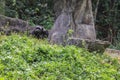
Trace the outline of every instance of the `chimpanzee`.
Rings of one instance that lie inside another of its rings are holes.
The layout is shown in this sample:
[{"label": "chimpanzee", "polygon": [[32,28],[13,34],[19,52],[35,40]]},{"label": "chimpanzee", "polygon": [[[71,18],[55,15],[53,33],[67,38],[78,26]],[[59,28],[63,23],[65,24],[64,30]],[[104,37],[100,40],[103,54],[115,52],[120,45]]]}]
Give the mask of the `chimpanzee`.
[{"label": "chimpanzee", "polygon": [[40,26],[36,26],[32,32],[32,35],[37,38],[40,39],[47,38],[49,33],[47,32],[49,31]]}]

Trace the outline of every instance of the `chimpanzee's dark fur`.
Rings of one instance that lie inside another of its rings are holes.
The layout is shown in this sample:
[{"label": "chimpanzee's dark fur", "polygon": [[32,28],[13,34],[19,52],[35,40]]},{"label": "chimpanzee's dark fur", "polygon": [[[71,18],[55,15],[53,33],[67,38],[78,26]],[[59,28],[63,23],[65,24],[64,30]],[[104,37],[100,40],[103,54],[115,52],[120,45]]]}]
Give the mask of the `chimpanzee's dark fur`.
[{"label": "chimpanzee's dark fur", "polygon": [[47,38],[49,33],[47,32],[49,31],[40,26],[36,26],[31,33],[33,36],[39,39]]}]

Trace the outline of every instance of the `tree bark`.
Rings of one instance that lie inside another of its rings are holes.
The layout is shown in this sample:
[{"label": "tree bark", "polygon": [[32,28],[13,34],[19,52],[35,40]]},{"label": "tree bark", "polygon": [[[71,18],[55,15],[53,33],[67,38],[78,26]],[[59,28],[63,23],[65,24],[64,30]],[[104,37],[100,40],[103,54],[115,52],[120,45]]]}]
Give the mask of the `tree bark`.
[{"label": "tree bark", "polygon": [[98,8],[100,0],[97,0],[96,6],[94,14],[94,21],[96,21],[97,11],[98,13]]},{"label": "tree bark", "polygon": [[56,20],[53,27],[50,32],[49,39],[50,43],[57,44],[65,44],[69,38],[73,37],[77,38],[86,39],[94,40],[96,39],[96,35],[94,26],[94,22],[92,10],[91,0],[58,0],[53,3],[55,3],[54,7],[56,18]]}]

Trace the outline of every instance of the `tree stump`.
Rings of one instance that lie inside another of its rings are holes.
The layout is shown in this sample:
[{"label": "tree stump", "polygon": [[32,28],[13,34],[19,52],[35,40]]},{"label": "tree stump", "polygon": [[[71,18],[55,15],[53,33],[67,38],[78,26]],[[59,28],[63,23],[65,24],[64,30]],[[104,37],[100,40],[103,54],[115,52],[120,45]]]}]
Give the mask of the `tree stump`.
[{"label": "tree stump", "polygon": [[56,2],[55,0],[55,5],[54,9],[56,13],[55,12],[56,18],[56,20],[53,27],[50,32],[49,39],[50,43],[55,44],[60,44],[64,45],[70,37],[73,37],[83,39],[96,40],[96,35],[94,26],[94,22],[92,10],[91,0],[57,0]]},{"label": "tree stump", "polygon": [[[95,51],[104,52],[105,48],[109,46],[110,44],[109,42],[105,41],[96,40],[96,34],[94,24],[94,22],[92,10],[92,5],[91,0],[54,0],[55,6],[54,4],[54,9],[56,17],[56,21],[55,21],[54,25],[49,34],[49,39],[50,43],[54,44],[67,45],[75,45],[79,47],[83,47],[87,48],[90,51]],[[84,46],[83,45],[84,43]]]}]

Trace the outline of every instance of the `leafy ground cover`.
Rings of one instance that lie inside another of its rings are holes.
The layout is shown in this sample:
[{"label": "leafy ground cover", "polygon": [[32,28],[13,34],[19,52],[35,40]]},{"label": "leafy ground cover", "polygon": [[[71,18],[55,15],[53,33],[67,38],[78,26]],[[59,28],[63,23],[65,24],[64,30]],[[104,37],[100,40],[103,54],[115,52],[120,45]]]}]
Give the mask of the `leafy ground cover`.
[{"label": "leafy ground cover", "polygon": [[106,56],[98,53],[91,53],[84,49],[78,48],[74,46],[67,46],[65,47],[56,45],[52,45],[48,44],[46,40],[38,40],[31,37],[16,35],[12,35],[10,36],[0,36],[0,80],[119,80],[120,78],[120,65],[117,60],[114,59],[114,60],[109,57]]}]

